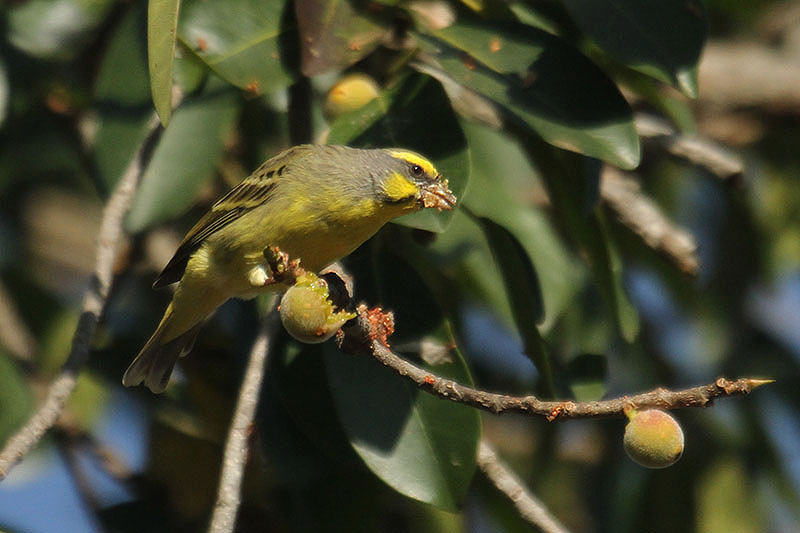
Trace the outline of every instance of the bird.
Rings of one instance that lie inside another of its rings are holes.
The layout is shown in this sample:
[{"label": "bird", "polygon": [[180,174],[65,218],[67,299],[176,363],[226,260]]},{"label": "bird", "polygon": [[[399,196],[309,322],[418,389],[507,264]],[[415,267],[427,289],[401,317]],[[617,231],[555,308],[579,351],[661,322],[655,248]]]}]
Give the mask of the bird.
[{"label": "bird", "polygon": [[201,326],[216,309],[230,298],[251,298],[263,293],[286,290],[285,284],[274,283],[264,253],[267,248],[277,247],[292,259],[299,259],[304,269],[315,272],[348,255],[394,218],[426,208],[449,210],[455,206],[457,198],[448,187],[448,182],[428,159],[413,151],[397,148],[360,149],[343,146],[306,144],[292,147],[269,159],[215,203],[185,236],[174,255],[154,282],[154,290],[177,283],[172,299],[155,331],[124,373],[122,383],[128,387],[143,384],[156,394],[165,390],[177,360],[190,352]]}]

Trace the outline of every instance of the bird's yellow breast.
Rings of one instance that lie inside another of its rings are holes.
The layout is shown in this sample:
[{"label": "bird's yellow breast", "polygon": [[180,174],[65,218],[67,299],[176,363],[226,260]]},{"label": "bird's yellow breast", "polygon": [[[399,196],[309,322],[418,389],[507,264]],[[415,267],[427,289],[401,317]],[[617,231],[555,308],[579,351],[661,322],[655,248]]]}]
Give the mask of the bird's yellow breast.
[{"label": "bird's yellow breast", "polygon": [[187,267],[183,282],[198,285],[208,282],[227,291],[233,296],[250,296],[258,292],[249,282],[249,272],[255,267],[264,263],[263,249],[276,245],[293,259],[299,258],[304,268],[316,272],[333,262],[351,253],[389,220],[404,213],[414,210],[414,206],[385,204],[372,199],[350,202],[340,199],[329,199],[324,205],[316,204],[306,197],[281,206],[275,204],[253,210],[211,236],[193,255]]}]

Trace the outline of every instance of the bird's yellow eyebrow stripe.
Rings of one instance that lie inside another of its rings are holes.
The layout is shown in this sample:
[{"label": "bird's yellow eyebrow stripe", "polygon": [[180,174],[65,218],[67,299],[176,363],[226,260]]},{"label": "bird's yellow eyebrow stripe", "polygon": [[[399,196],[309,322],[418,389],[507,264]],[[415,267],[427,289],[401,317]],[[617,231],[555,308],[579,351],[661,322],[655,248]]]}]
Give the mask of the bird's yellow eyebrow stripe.
[{"label": "bird's yellow eyebrow stripe", "polygon": [[419,165],[424,171],[426,175],[435,176],[438,174],[435,168],[430,161],[412,152],[398,150],[389,152],[393,157],[407,161],[412,164]]}]

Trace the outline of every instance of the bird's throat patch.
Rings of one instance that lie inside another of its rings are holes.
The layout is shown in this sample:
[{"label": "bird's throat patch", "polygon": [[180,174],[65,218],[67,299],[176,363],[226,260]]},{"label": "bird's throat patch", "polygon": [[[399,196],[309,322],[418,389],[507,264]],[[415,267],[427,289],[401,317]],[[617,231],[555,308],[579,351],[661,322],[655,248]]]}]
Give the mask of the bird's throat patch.
[{"label": "bird's throat patch", "polygon": [[419,187],[410,181],[401,174],[397,172],[393,172],[385,182],[385,186],[384,191],[390,202],[398,202],[412,198],[415,198],[419,192]]}]

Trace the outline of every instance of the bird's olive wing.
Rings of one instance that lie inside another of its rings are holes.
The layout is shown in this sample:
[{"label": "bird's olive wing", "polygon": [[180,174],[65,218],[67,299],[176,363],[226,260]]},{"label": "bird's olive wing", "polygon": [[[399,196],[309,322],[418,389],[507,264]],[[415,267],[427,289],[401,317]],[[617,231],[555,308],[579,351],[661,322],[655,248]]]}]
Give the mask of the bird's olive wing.
[{"label": "bird's olive wing", "polygon": [[265,162],[252,174],[232,189],[222,198],[214,204],[209,212],[188,232],[172,258],[153,284],[153,288],[160,288],[179,281],[193,252],[211,235],[228,225],[256,207],[266,204],[274,192],[278,179],[287,172],[288,166],[297,156],[307,151],[307,147],[295,147]]}]

